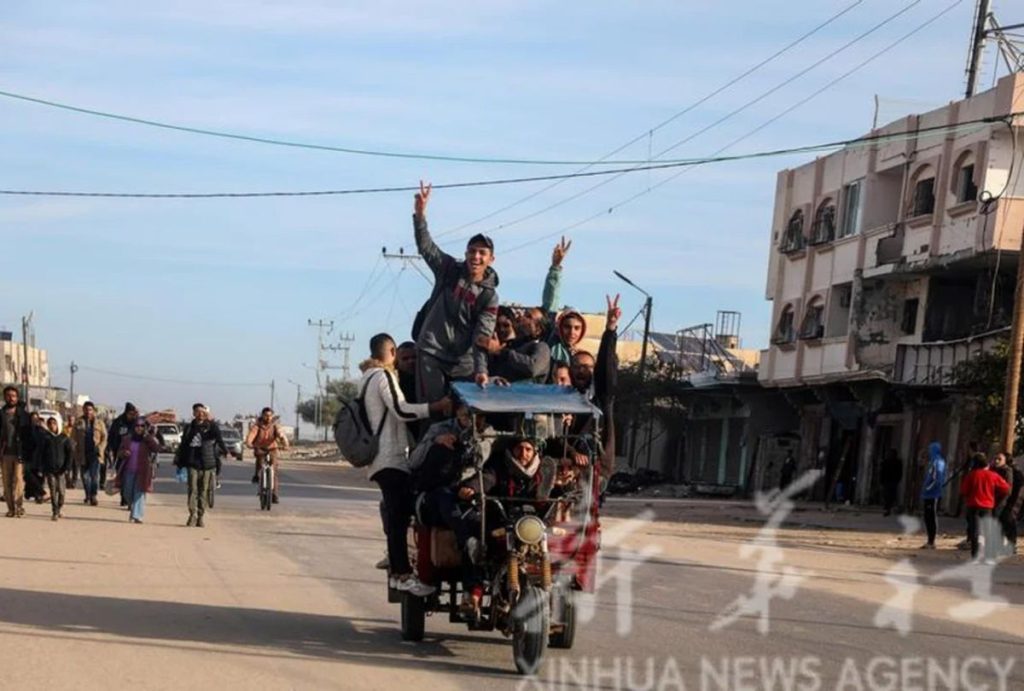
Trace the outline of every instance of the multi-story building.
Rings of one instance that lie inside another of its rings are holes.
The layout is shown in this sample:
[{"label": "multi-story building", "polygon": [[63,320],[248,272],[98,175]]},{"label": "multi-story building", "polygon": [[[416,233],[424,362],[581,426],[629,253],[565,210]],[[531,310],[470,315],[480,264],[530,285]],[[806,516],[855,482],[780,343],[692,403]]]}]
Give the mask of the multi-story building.
[{"label": "multi-story building", "polygon": [[955,465],[971,440],[961,430],[962,408],[947,390],[955,364],[994,344],[1009,325],[1024,216],[1024,118],[1010,116],[1024,111],[1024,73],[1002,78],[994,89],[926,113],[905,117],[871,132],[862,142],[778,174],[766,291],[773,311],[770,347],[762,353],[759,381],[783,391],[800,413],[801,464],[827,469],[827,488],[857,502],[874,501],[877,496],[877,462],[888,449],[894,449],[906,463],[905,498],[911,502],[917,490],[918,454],[932,440],[942,441]]},{"label": "multi-story building", "polygon": [[25,383],[26,376],[29,387],[50,387],[50,375],[47,351],[31,346],[25,348],[22,344],[13,341],[11,332],[0,332],[0,382],[17,385]]}]

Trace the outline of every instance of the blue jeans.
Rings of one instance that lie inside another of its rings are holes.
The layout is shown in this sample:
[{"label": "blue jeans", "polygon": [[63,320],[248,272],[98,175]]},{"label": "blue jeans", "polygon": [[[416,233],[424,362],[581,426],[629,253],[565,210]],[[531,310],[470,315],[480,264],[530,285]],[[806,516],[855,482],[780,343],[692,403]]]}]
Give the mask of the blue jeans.
[{"label": "blue jeans", "polygon": [[97,496],[99,485],[100,464],[97,459],[93,461],[88,462],[84,469],[83,476],[83,487],[86,499],[91,499]]},{"label": "blue jeans", "polygon": [[146,493],[139,488],[136,483],[136,472],[125,472],[122,474],[121,489],[124,497],[130,509],[130,518],[142,521],[144,512]]}]

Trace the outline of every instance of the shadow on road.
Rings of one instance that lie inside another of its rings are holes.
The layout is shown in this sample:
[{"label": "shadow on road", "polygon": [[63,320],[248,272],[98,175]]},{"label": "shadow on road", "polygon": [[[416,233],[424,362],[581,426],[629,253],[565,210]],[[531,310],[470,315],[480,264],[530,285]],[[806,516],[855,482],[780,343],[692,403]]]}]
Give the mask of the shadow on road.
[{"label": "shadow on road", "polygon": [[38,632],[19,631],[20,635],[59,638],[73,637],[80,640],[83,633],[118,636],[139,645],[167,647],[203,652],[228,652],[266,656],[266,648],[279,651],[282,656],[300,656],[372,664],[423,670],[434,666],[447,673],[506,676],[504,670],[456,662],[454,653],[440,640],[430,638],[418,644],[402,642],[395,623],[388,620],[225,606],[217,606],[0,588],[0,623],[37,628]]}]

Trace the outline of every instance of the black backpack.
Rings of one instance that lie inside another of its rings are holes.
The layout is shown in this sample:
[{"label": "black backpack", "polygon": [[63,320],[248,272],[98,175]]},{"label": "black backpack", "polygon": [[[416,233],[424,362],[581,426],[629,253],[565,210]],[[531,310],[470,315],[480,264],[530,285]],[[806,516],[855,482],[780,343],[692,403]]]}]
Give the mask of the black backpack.
[{"label": "black backpack", "polygon": [[[353,400],[343,401],[334,423],[334,437],[339,450],[347,461],[355,467],[360,468],[370,465],[377,455],[379,446],[379,437],[386,419],[388,411],[386,408],[376,431],[372,429],[365,407],[365,398],[368,387],[375,376],[371,375],[365,383],[359,397]],[[382,376],[388,376],[385,371]]]}]

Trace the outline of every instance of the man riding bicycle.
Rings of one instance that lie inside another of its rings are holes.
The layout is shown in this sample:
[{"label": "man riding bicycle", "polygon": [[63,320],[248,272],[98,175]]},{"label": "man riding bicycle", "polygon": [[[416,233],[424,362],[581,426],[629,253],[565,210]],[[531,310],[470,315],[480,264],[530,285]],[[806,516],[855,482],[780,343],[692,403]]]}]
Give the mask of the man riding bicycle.
[{"label": "man riding bicycle", "polygon": [[246,446],[253,449],[255,457],[255,472],[252,479],[252,483],[258,483],[263,464],[268,458],[274,471],[273,476],[272,502],[276,504],[279,500],[279,479],[277,453],[278,449],[288,449],[288,440],[281,432],[275,420],[274,411],[269,407],[264,407],[258,421],[250,429],[245,440]]}]

